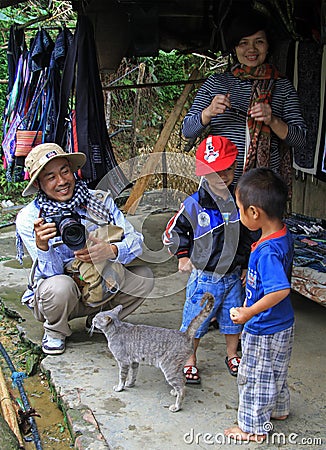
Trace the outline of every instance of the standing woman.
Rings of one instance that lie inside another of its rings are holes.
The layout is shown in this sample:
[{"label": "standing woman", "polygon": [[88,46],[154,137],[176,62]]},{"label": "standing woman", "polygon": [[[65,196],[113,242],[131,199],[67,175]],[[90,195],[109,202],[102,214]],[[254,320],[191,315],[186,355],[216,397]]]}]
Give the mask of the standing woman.
[{"label": "standing woman", "polygon": [[282,175],[290,186],[292,161],[290,149],[301,149],[305,147],[306,125],[302,115],[297,93],[291,82],[277,71],[276,67],[266,62],[270,46],[270,40],[267,26],[264,18],[256,12],[251,12],[233,20],[229,29],[227,39],[229,47],[233,53],[235,64],[230,71],[210,76],[198,91],[193,103],[183,122],[183,133],[186,138],[196,138],[209,126],[209,134],[225,136],[236,145],[239,151],[235,182],[243,172],[254,167],[269,167]]}]

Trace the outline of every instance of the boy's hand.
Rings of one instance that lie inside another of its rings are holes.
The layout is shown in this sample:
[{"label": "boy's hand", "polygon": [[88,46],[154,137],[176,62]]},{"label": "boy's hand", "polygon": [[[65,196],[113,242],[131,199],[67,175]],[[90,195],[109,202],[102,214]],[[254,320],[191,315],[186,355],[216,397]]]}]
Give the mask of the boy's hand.
[{"label": "boy's hand", "polygon": [[247,273],[247,269],[242,269],[241,275],[240,277],[242,284],[243,288],[246,284],[246,279]]},{"label": "boy's hand", "polygon": [[237,314],[233,311],[232,317],[230,310],[230,315],[233,322],[237,324],[242,324],[250,320],[253,316],[258,314],[276,305],[282,301],[285,297],[289,295],[291,291],[290,288],[288,288],[269,293],[264,296],[259,300],[248,307],[246,306],[247,298],[245,301],[243,307],[235,308],[230,308],[236,310]]},{"label": "boy's hand", "polygon": [[232,321],[236,324],[243,324],[249,320],[250,320],[253,315],[248,307],[238,307],[236,308],[231,308],[230,311],[230,317]]},{"label": "boy's hand", "polygon": [[179,272],[185,273],[187,272],[191,272],[194,268],[193,264],[191,262],[190,258],[186,257],[185,257],[178,259],[178,268]]}]

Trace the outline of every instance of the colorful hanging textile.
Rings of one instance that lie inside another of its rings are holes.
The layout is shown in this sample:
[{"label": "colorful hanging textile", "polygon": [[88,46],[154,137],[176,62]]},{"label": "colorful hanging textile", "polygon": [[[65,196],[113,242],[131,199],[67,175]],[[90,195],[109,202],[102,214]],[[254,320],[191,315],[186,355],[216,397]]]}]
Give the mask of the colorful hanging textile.
[{"label": "colorful hanging textile", "polygon": [[3,129],[2,155],[8,181],[21,181],[25,179],[24,166],[25,157],[32,147],[41,142],[54,142],[54,137],[59,106],[59,96],[61,77],[61,70],[67,53],[67,49],[73,38],[72,33],[65,28],[60,30],[55,44],[47,31],[42,28],[36,32],[35,38],[31,40],[30,51],[26,50],[21,54],[17,64],[15,78],[7,103],[4,116]]}]

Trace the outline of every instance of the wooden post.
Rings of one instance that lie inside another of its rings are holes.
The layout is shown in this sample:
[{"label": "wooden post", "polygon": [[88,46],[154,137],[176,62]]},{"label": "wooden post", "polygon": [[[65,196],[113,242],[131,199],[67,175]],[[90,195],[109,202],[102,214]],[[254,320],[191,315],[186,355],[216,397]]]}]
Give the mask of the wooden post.
[{"label": "wooden post", "polygon": [[[130,214],[134,214],[137,208],[143,194],[151,179],[153,173],[162,155],[161,154],[164,150],[173,129],[181,113],[182,109],[193,86],[193,84],[187,84],[185,87],[180,97],[177,101],[166,122],[157,142],[154,147],[153,152],[149,157],[141,173],[140,177],[136,182],[126,203],[124,206],[124,211]],[[197,78],[199,73],[196,68],[192,73],[189,79],[193,80]]]}]

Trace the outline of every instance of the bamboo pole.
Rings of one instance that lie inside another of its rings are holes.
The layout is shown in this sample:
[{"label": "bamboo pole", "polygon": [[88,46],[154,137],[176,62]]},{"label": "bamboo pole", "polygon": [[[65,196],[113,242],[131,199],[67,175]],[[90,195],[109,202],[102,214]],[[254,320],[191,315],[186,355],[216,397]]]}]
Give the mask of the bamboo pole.
[{"label": "bamboo pole", "polygon": [[[149,157],[141,173],[140,178],[138,178],[123,209],[130,214],[134,214],[137,208],[143,194],[151,179],[155,169],[161,157],[173,129],[181,113],[182,109],[193,86],[193,84],[187,84],[185,87],[180,97],[176,103],[167,120],[157,142],[154,147],[153,152]],[[198,70],[195,69],[188,80],[195,80],[198,75]]]},{"label": "bamboo pole", "polygon": [[10,428],[16,436],[22,449],[24,447],[24,442],[21,435],[16,414],[14,409],[12,403],[5,379],[3,375],[2,369],[0,366],[0,401],[2,413],[4,418],[8,424]]}]

